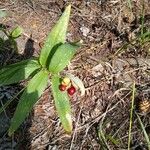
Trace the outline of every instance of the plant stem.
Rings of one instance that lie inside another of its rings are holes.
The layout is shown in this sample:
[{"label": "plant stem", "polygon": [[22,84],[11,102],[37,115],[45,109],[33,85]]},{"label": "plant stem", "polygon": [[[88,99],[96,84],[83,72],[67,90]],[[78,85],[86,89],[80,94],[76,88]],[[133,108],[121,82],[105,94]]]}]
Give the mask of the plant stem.
[{"label": "plant stem", "polygon": [[130,150],[131,138],[131,132],[132,126],[133,112],[134,106],[135,92],[136,92],[135,85],[135,81],[133,82],[132,93],[132,101],[130,113],[130,119],[129,130],[128,143],[128,150]]}]

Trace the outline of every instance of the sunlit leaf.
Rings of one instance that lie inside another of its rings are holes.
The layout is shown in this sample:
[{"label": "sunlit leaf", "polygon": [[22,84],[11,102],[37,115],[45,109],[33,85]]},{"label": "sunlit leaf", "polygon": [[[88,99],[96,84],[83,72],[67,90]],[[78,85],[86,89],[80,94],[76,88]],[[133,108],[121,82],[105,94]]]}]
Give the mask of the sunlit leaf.
[{"label": "sunlit leaf", "polygon": [[20,26],[16,27],[11,33],[12,34],[10,34],[12,38],[17,38],[22,34],[23,30]]},{"label": "sunlit leaf", "polygon": [[40,66],[37,60],[31,59],[27,59],[29,60],[26,60],[13,64],[7,66],[2,68],[0,68],[0,86],[8,85],[10,84],[17,83],[21,80],[27,79],[33,72],[40,68]]},{"label": "sunlit leaf", "polygon": [[57,44],[64,43],[66,39],[66,35],[69,19],[71,6],[69,4],[68,8],[67,6],[64,12],[56,24],[52,29],[48,36],[46,41],[41,51],[40,58],[40,62],[42,66],[46,66],[47,60],[53,47],[57,45]]},{"label": "sunlit leaf", "polygon": [[63,92],[59,90],[60,78],[57,76],[53,76],[52,79],[52,90],[55,102],[56,109],[58,113],[58,115],[60,118],[62,125],[66,132],[70,133],[72,130],[72,126],[71,111],[69,100],[69,98],[66,92]]},{"label": "sunlit leaf", "polygon": [[59,46],[51,59],[49,66],[49,71],[53,73],[57,73],[63,70],[68,64],[70,60],[71,60],[75,53],[77,48],[79,48],[79,46],[68,44],[63,44]]},{"label": "sunlit leaf", "polygon": [[72,74],[67,74],[66,76],[72,80],[75,84],[78,88],[79,86],[79,88],[81,92],[81,96],[84,96],[85,94],[85,88],[83,83],[81,79],[80,79],[76,76],[75,76]]},{"label": "sunlit leaf", "polygon": [[28,84],[28,85],[21,97],[18,104],[14,115],[11,121],[11,125],[9,129],[9,135],[11,136],[21,124],[25,119],[28,115],[30,111],[31,111],[33,106],[37,101],[38,99],[42,94],[47,85],[48,77],[48,73],[46,71],[42,70],[34,76],[30,81]]}]

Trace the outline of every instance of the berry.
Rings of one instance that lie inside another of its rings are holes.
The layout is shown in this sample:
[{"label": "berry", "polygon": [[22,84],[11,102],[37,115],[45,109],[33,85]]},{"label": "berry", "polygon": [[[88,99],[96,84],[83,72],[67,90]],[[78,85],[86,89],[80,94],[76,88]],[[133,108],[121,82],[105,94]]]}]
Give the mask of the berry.
[{"label": "berry", "polygon": [[75,87],[73,86],[71,86],[71,87],[67,89],[68,94],[72,96],[76,91]]},{"label": "berry", "polygon": [[59,86],[59,90],[61,91],[65,91],[66,90],[66,86],[61,84]]},{"label": "berry", "polygon": [[70,82],[70,79],[68,77],[64,77],[66,78],[63,78],[62,83],[63,85],[68,86]]}]

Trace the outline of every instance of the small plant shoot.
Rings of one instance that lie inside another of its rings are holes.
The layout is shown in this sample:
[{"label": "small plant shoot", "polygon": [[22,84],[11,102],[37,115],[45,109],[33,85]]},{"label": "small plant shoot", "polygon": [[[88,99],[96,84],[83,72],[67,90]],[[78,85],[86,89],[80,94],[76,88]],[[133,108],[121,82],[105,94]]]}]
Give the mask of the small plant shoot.
[{"label": "small plant shoot", "polygon": [[[15,27],[12,31],[7,31],[7,27],[5,25],[1,25],[0,28],[0,32],[4,32],[2,33],[6,36],[2,37],[0,37],[0,52],[4,51],[9,49],[10,48],[13,52],[18,53],[18,49],[16,39],[21,36],[21,35],[23,31],[23,29],[19,26]],[[9,44],[9,48],[8,47]]]},{"label": "small plant shoot", "polygon": [[[60,77],[60,73],[68,64],[73,57],[79,47],[79,44],[75,44],[67,43],[66,40],[67,27],[68,27],[71,6],[69,5],[64,12],[49,34],[41,51],[39,58],[34,58],[26,60],[0,68],[0,86],[3,86],[16,83],[26,79],[29,81],[22,95],[21,96],[15,112],[11,122],[8,134],[11,136],[18,128],[29,114],[35,104],[43,93],[50,79],[50,81],[56,109],[62,125],[64,129],[67,133],[71,133],[73,128],[72,125],[71,109],[70,102],[69,98],[74,95],[77,90],[80,89],[82,97],[85,93],[84,85],[81,80],[77,77],[75,77],[71,74],[68,75],[67,72],[65,77]],[[11,38],[15,39],[19,37],[22,32],[22,28],[16,27],[10,34]],[[51,78],[48,78],[50,74]]]}]

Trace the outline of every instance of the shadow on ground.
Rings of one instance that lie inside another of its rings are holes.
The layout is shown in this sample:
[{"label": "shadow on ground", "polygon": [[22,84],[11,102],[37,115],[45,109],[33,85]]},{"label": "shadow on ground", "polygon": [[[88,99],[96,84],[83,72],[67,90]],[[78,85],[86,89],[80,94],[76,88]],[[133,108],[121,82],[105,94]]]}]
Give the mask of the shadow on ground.
[{"label": "shadow on ground", "polygon": [[[7,134],[10,123],[12,117],[20,97],[21,93],[18,94],[19,91],[24,88],[24,84],[23,82],[20,84],[14,84],[0,87],[0,108],[4,107],[6,103],[7,103],[11,100],[14,99],[10,104],[0,115],[0,129],[1,127],[0,134],[0,150],[9,149],[13,149],[26,150],[25,146],[30,145],[30,136],[28,132],[28,128],[31,126],[30,117],[27,121],[27,126],[23,123],[20,128],[15,134],[15,136],[9,138]],[[18,53],[18,48],[16,40],[13,40],[8,37],[8,35],[6,36],[8,29],[9,31],[9,26],[2,24],[0,26],[4,29],[0,31],[0,40],[1,38],[0,45],[0,68],[2,68],[10,64],[24,60],[33,57],[34,51],[34,42],[32,38],[28,38],[25,44],[24,52],[21,54]],[[28,140],[27,142],[25,138],[27,136],[28,136]],[[34,115],[33,112],[31,116]],[[20,148],[20,144],[21,142],[21,146]]]}]

